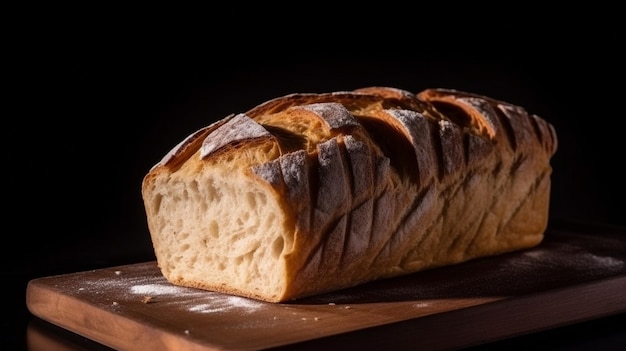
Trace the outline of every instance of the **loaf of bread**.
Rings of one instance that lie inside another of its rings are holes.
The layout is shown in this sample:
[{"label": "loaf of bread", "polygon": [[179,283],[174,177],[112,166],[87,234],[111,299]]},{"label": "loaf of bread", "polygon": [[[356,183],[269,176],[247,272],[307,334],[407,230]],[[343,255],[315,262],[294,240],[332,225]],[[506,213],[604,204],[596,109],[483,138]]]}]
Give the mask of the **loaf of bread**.
[{"label": "loaf of bread", "polygon": [[157,263],[165,278],[172,284],[220,292],[272,302],[281,302],[351,287],[368,282],[537,246],[542,240],[548,222],[551,168],[550,161],[557,148],[557,135],[552,124],[518,106],[484,96],[448,89],[430,89],[417,93],[389,87],[370,87],[351,91],[293,94],[270,100],[246,112],[230,115],[189,135],[147,173],[142,184],[142,195]]}]

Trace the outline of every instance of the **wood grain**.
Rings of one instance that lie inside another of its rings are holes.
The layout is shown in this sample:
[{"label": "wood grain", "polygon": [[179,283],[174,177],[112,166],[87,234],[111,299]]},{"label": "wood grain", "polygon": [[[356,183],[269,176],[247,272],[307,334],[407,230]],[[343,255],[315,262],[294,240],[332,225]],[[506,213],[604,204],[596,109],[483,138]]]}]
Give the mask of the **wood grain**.
[{"label": "wood grain", "polygon": [[481,259],[392,279],[370,283],[354,288],[287,303],[275,304],[194,289],[173,286],[164,279],[154,262],[142,263],[35,279],[29,282],[26,295],[28,308],[35,316],[110,347],[121,350],[204,350],[319,349],[323,347],[356,346],[360,349],[405,348],[437,349],[466,347],[626,311],[626,233],[560,231],[550,230],[542,244],[533,249]]}]

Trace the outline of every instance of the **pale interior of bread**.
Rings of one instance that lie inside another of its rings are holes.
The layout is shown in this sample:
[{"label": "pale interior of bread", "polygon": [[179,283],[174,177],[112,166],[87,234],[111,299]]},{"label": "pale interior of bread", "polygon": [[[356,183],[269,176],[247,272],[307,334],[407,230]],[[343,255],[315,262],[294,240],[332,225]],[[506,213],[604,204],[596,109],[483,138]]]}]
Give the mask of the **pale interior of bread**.
[{"label": "pale interior of bread", "polygon": [[[150,216],[157,219],[152,224],[152,231],[160,234],[152,236],[160,267],[169,280],[183,285],[209,289],[221,284],[226,291],[236,292],[249,291],[252,286],[265,291],[284,286],[284,267],[277,263],[294,238],[285,236],[290,232],[285,227],[287,220],[271,191],[245,173],[204,164],[182,165],[178,171],[166,177],[158,177],[152,186],[157,194],[147,206],[152,212]],[[213,283],[209,287],[198,282],[204,282],[209,276]],[[192,180],[188,177],[190,172],[194,173]],[[264,291],[259,296],[266,296],[268,292]],[[204,168],[200,172],[196,167]]]}]

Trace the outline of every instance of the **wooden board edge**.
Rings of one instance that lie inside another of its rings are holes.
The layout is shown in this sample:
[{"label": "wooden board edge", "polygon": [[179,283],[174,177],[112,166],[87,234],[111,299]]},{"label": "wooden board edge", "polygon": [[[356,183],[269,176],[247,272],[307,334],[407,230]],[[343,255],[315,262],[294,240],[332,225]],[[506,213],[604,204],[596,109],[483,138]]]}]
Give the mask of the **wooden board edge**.
[{"label": "wooden board edge", "polygon": [[[626,299],[623,294],[626,289],[626,275],[621,275],[585,283],[487,303],[432,315],[423,316],[363,329],[275,347],[276,350],[296,348],[302,350],[354,345],[355,339],[359,340],[360,350],[390,348],[401,349],[410,345],[426,349],[444,349],[466,347],[487,343],[619,313],[626,312]],[[32,314],[46,321],[107,346],[121,350],[140,350],[147,349],[173,350],[181,348],[202,351],[225,349],[219,345],[207,345],[206,339],[199,340],[183,333],[176,333],[118,314],[108,306],[88,303],[55,290],[44,277],[28,282],[26,298],[27,305]],[[115,327],[107,324],[105,328],[101,327],[102,323],[110,323],[113,319],[116,323]],[[468,324],[459,322],[468,320],[474,321]],[[529,329],[529,323],[535,327]]]},{"label": "wooden board edge", "polygon": [[[417,349],[426,350],[457,349],[471,347],[538,332],[626,312],[626,274],[576,286],[546,291],[534,295],[512,298],[474,306],[466,308],[365,329],[272,349],[273,350],[296,350],[300,351],[325,349],[330,347],[339,349],[354,346],[354,339],[359,339],[359,351],[384,349],[405,350]],[[584,306],[580,304],[581,296],[587,297]],[[529,329],[527,326],[529,322],[535,326]],[[537,307],[528,309],[528,305]],[[474,322],[466,323],[469,319]]]},{"label": "wooden board edge", "polygon": [[[28,281],[26,292],[26,305],[31,314],[40,319],[117,350],[176,350],[203,351],[224,350],[222,346],[201,344],[190,336],[174,333],[145,324],[127,317],[118,315],[113,311],[96,305],[90,304],[73,297],[56,292],[44,284],[42,278]],[[115,325],[111,325],[111,321],[115,321]]]}]

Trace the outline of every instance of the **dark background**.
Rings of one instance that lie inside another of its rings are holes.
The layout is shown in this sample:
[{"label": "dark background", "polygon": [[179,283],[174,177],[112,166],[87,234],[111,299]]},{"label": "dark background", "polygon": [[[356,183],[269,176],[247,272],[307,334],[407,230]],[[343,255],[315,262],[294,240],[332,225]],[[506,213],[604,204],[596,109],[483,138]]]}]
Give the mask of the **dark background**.
[{"label": "dark background", "polygon": [[[367,86],[391,86],[415,92],[432,87],[452,88],[482,94],[517,104],[553,123],[560,143],[553,161],[551,218],[625,226],[623,166],[625,147],[623,137],[623,55],[618,45],[608,45],[573,19],[568,27],[558,27],[552,31],[516,32],[515,27],[533,28],[533,19],[508,24],[506,20],[469,34],[460,26],[450,35],[444,27],[415,21],[384,24],[371,21],[328,31],[329,22],[338,25],[343,17],[294,20],[269,29],[256,22],[254,26],[241,27],[245,19],[235,19],[225,25],[201,25],[172,34],[173,24],[157,31],[150,26],[119,30],[118,21],[99,21],[92,27],[88,18],[78,23],[58,21],[40,27],[25,40],[18,40],[9,55],[15,60],[6,70],[12,78],[5,111],[4,146],[5,251],[12,253],[3,257],[2,270],[18,313],[2,325],[20,340],[30,316],[25,312],[24,295],[27,280],[43,276],[154,259],[140,192],[142,177],[166,152],[191,132],[231,113],[243,112],[269,99],[294,92],[325,92],[354,89]],[[601,38],[615,35],[611,27]],[[502,26],[513,32],[501,33]]]}]

